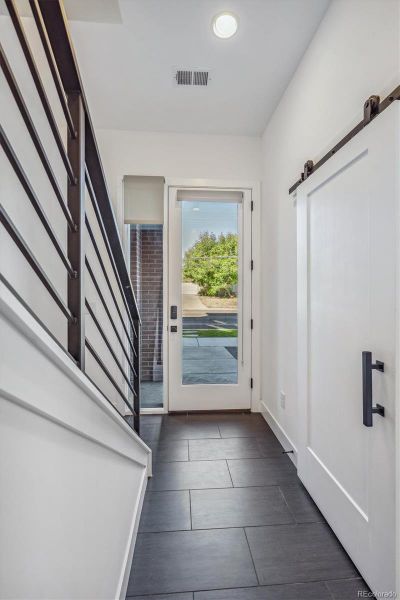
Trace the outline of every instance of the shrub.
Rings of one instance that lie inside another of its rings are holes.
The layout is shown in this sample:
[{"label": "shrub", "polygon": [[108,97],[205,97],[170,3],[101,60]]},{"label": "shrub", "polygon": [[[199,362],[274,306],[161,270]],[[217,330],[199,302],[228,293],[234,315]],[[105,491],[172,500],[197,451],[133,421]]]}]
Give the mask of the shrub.
[{"label": "shrub", "polygon": [[199,285],[201,295],[209,296],[230,297],[237,295],[235,288],[238,280],[238,235],[231,233],[221,234],[217,237],[214,233],[205,232],[200,235],[198,240],[185,253],[183,263],[183,275],[185,279],[193,282]]}]

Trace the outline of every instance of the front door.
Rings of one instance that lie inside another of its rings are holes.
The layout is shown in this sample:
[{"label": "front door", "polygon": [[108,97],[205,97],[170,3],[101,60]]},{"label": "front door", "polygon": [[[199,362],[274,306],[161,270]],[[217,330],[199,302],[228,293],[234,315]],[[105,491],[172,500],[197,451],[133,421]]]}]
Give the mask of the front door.
[{"label": "front door", "polygon": [[251,192],[247,190],[180,189],[173,187],[169,189],[169,321],[168,326],[169,348],[169,411],[194,411],[232,409],[249,409],[251,399]]},{"label": "front door", "polygon": [[[398,322],[396,316],[398,210],[399,136],[399,106],[395,102],[298,188],[297,199],[298,239],[298,379],[300,435],[298,473],[350,556],[373,591],[379,594],[395,592],[395,413]],[[385,411],[371,413],[371,405],[381,405]],[[377,367],[371,370],[370,358]]]}]

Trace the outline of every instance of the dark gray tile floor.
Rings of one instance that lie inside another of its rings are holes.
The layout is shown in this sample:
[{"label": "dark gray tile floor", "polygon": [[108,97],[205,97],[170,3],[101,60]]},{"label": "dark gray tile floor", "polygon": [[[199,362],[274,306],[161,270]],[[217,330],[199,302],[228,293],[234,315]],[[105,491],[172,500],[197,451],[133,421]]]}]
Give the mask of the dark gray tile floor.
[{"label": "dark gray tile floor", "polygon": [[141,436],[153,449],[153,474],[146,493],[126,597],[138,600],[355,600],[368,589],[298,478],[295,468],[261,415],[212,413],[208,415],[144,416],[141,422]]}]

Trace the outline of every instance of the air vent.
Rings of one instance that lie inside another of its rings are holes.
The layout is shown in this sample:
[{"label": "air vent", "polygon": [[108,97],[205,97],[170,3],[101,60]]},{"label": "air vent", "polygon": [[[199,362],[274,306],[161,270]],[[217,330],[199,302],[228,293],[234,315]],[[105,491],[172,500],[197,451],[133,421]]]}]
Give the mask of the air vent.
[{"label": "air vent", "polygon": [[174,78],[177,86],[208,86],[210,80],[209,71],[207,70],[201,70],[179,69],[174,71]]},{"label": "air vent", "polygon": [[193,85],[206,86],[208,85],[208,79],[209,75],[208,71],[194,71],[193,74]]},{"label": "air vent", "polygon": [[176,79],[177,85],[192,85],[192,71],[184,70],[178,70],[176,73]]}]

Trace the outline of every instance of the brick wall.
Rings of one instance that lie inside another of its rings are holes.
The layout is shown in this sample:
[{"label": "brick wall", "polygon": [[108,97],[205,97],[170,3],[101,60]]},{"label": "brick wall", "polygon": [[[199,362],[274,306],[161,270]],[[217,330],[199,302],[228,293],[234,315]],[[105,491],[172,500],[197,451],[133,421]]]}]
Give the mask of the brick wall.
[{"label": "brick wall", "polygon": [[162,310],[163,290],[162,286],[163,268],[163,234],[162,225],[131,225],[131,279],[138,300],[142,321],[141,381],[162,381],[162,335],[163,331]]}]

